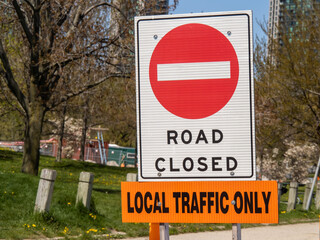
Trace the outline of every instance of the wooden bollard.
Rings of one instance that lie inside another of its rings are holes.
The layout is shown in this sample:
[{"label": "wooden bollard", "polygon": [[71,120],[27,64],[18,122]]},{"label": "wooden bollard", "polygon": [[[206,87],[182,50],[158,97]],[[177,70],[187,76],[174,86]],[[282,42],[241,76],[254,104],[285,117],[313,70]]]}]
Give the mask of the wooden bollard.
[{"label": "wooden bollard", "polygon": [[76,199],[76,203],[81,203],[88,209],[90,209],[90,205],[92,190],[94,177],[93,173],[85,172],[81,172],[80,175],[79,179],[78,190]]},{"label": "wooden bollard", "polygon": [[128,173],[127,176],[126,180],[128,181],[126,182],[136,182],[137,180],[137,174],[133,173]]},{"label": "wooden bollard", "polygon": [[320,208],[320,181],[319,183],[318,181],[316,190],[315,205],[316,209],[319,210]]},{"label": "wooden bollard", "polygon": [[44,168],[41,172],[39,184],[36,199],[34,211],[37,212],[47,212],[50,210],[50,206],[53,193],[54,184],[57,174],[55,170],[45,169]]},{"label": "wooden bollard", "polygon": [[288,212],[294,209],[295,209],[296,205],[297,195],[298,187],[298,183],[296,182],[290,182],[289,196],[288,200],[287,211]]},{"label": "wooden bollard", "polygon": [[303,203],[303,209],[306,210],[307,210],[307,204],[311,189],[312,184],[311,183],[307,183],[305,186],[305,189]]}]

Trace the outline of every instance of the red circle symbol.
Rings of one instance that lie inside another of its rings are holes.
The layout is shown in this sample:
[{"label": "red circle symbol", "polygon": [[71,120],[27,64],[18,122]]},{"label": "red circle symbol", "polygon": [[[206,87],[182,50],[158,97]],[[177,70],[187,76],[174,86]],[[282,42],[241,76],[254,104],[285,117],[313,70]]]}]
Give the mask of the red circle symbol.
[{"label": "red circle symbol", "polygon": [[232,97],[237,86],[239,74],[239,66],[236,53],[230,41],[220,32],[214,28],[203,24],[185,24],[171,30],[160,40],[154,50],[150,61],[149,72],[150,83],[154,94],[163,107],[173,114],[180,117],[188,119],[201,119],[213,115],[224,107]]}]

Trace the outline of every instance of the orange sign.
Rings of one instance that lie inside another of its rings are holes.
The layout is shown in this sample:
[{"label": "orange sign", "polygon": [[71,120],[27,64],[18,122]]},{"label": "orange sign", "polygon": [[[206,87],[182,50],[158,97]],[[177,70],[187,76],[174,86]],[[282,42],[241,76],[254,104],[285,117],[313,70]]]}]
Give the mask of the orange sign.
[{"label": "orange sign", "polygon": [[203,182],[121,182],[122,212],[122,222],[156,222],[179,223],[278,223],[278,194],[276,181],[215,181]]}]

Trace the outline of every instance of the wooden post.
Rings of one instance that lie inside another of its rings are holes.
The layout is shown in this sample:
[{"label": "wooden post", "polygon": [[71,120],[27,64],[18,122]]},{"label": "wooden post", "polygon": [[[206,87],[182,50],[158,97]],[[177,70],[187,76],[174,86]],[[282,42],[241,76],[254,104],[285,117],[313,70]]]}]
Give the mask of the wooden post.
[{"label": "wooden post", "polygon": [[311,183],[307,183],[305,186],[304,198],[303,201],[303,208],[304,210],[308,210],[307,208],[308,198],[310,194],[311,188],[312,183],[311,185]]},{"label": "wooden post", "polygon": [[47,212],[50,210],[50,206],[53,192],[54,184],[55,179],[57,174],[55,170],[45,169],[44,168],[41,172],[39,184],[36,199],[34,211],[37,212]]},{"label": "wooden post", "polygon": [[291,210],[295,209],[296,205],[297,193],[298,187],[298,183],[296,182],[290,182],[289,196],[288,201],[287,212],[291,211]]},{"label": "wooden post", "polygon": [[82,202],[81,203],[88,209],[90,209],[90,205],[92,189],[94,177],[93,173],[85,172],[81,172],[80,175],[79,179],[78,190],[76,199],[76,203]]},{"label": "wooden post", "polygon": [[241,240],[241,224],[235,223],[233,223],[232,226],[232,240]]},{"label": "wooden post", "polygon": [[278,182],[278,208],[280,208],[280,202],[282,190],[283,184]]},{"label": "wooden post", "polygon": [[315,202],[315,206],[318,211],[320,208],[320,182],[318,182],[317,185],[316,193]]},{"label": "wooden post", "polygon": [[128,173],[126,178],[127,180],[127,182],[136,182],[137,180],[137,174],[133,173]]}]

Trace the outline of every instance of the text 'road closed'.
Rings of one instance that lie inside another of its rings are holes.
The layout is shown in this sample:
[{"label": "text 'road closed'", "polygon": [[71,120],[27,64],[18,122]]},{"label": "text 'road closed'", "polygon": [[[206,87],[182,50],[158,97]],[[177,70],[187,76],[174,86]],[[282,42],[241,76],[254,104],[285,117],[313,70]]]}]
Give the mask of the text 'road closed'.
[{"label": "text 'road closed'", "polygon": [[278,219],[277,186],[276,182],[270,181],[243,181],[239,182],[168,182],[130,183],[122,183],[122,213],[124,222],[187,222],[220,223],[276,223]]}]

